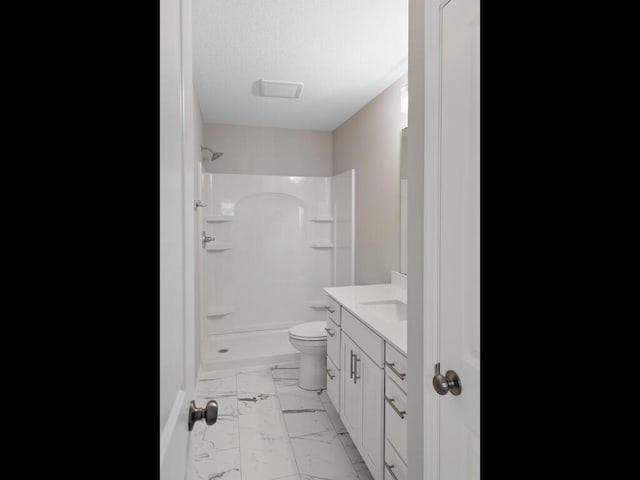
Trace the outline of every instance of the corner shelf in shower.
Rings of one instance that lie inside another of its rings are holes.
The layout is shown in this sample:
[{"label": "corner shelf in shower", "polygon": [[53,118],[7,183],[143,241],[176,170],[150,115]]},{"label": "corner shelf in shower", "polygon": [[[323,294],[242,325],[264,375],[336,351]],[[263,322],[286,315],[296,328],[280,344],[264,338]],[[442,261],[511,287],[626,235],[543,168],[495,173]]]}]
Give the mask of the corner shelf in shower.
[{"label": "corner shelf in shower", "polygon": [[316,302],[309,302],[308,306],[311,308],[316,309],[325,309],[326,307],[326,303],[323,301],[318,301]]},{"label": "corner shelf in shower", "polygon": [[207,245],[206,250],[209,251],[220,251],[229,250],[233,248],[234,247],[230,244],[222,243],[217,243],[219,244]]},{"label": "corner shelf in shower", "polygon": [[315,222],[333,222],[333,217],[323,216],[319,216],[315,217],[312,217],[311,216],[310,221]]},{"label": "corner shelf in shower", "polygon": [[234,217],[233,216],[219,215],[210,215],[206,216],[206,222],[209,223],[217,223],[228,222],[232,221]]},{"label": "corner shelf in shower", "polygon": [[227,315],[234,312],[234,308],[232,307],[216,307],[214,308],[210,308],[207,312],[207,316],[208,318],[213,317],[218,317]]},{"label": "corner shelf in shower", "polygon": [[333,243],[329,241],[313,241],[315,242],[310,242],[309,245],[312,248],[333,248]]}]

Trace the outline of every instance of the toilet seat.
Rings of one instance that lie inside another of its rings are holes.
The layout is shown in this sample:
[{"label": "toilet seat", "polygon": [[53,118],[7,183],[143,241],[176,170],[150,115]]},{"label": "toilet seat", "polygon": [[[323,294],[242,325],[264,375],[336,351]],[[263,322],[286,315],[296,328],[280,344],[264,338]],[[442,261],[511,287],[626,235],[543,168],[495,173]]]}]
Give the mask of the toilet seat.
[{"label": "toilet seat", "polygon": [[296,325],[290,328],[288,332],[291,339],[292,338],[301,341],[319,341],[326,340],[327,334],[324,329],[326,326],[326,321],[316,321],[312,322],[307,322]]}]

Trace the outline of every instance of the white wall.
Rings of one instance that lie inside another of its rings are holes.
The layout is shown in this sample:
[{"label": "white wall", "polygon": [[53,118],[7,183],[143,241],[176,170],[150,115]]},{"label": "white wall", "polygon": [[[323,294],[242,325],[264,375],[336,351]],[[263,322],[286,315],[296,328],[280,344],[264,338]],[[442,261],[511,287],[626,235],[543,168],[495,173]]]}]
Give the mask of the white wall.
[{"label": "white wall", "polygon": [[323,131],[302,130],[217,124],[204,124],[204,145],[216,151],[225,153],[213,162],[206,160],[204,166],[207,172],[214,173],[259,174],[270,175],[303,176],[332,176],[332,133]]},{"label": "white wall", "polygon": [[337,174],[355,168],[355,283],[360,284],[389,283],[391,270],[400,270],[400,167],[402,130],[407,124],[407,115],[400,111],[400,89],[408,82],[405,74],[345,122],[333,131],[333,173]]},{"label": "white wall", "polygon": [[[200,236],[202,208],[198,208],[196,211],[194,226],[195,240],[194,250],[195,254],[195,340],[194,344],[195,370],[194,375],[197,376],[201,361],[201,347],[203,339],[201,335],[203,328],[202,300],[200,295],[201,279],[202,250],[200,246]],[[203,143],[203,119],[196,92],[194,86],[193,93],[193,134],[194,162],[194,195],[196,199],[202,199],[201,195],[202,153],[200,147]]]}]

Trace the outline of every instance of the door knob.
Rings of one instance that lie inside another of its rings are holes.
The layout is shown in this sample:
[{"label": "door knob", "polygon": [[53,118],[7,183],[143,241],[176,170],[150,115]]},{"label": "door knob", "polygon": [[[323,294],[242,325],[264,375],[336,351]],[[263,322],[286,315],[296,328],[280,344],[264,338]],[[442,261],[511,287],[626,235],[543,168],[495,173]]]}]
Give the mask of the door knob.
[{"label": "door knob", "polygon": [[212,425],[217,422],[218,410],[218,403],[214,400],[209,400],[204,408],[197,408],[193,399],[190,404],[189,413],[188,427],[189,431],[191,431],[195,422],[200,420],[204,418],[207,424],[208,425]]},{"label": "door knob", "polygon": [[448,370],[443,376],[440,372],[440,363],[436,363],[435,372],[432,382],[434,389],[439,395],[445,395],[449,392],[456,396],[461,394],[461,382],[459,376],[454,370]]}]

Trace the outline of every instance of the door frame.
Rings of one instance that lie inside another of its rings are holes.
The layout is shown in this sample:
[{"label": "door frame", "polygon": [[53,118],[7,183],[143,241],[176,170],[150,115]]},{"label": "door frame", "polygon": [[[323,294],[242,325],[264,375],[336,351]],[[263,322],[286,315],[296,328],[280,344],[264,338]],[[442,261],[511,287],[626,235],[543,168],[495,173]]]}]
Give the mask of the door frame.
[{"label": "door frame", "polygon": [[408,200],[408,270],[407,282],[408,294],[408,373],[413,379],[408,389],[408,406],[414,419],[408,426],[408,477],[412,480],[439,480],[439,397],[432,388],[433,369],[439,357],[439,342],[440,228],[441,205],[440,200],[440,169],[441,89],[442,67],[441,63],[442,43],[441,32],[443,9],[451,0],[409,0],[409,81],[411,93],[409,99],[408,177],[411,183]]},{"label": "door frame", "polygon": [[183,165],[182,169],[183,197],[183,241],[184,249],[183,253],[184,269],[184,304],[183,311],[185,322],[185,391],[193,398],[195,386],[195,379],[200,360],[195,358],[195,348],[196,294],[195,265],[198,258],[198,253],[195,247],[196,237],[195,228],[197,216],[195,214],[195,182],[197,154],[194,143],[194,108],[193,63],[192,0],[181,0],[181,58],[182,66],[181,70],[182,138]]}]

